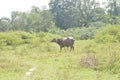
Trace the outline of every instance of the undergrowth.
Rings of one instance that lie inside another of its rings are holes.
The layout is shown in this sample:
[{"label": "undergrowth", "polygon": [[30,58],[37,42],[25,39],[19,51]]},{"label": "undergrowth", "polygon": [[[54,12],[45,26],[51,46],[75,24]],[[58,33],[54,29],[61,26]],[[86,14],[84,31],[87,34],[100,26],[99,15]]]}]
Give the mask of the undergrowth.
[{"label": "undergrowth", "polygon": [[[3,80],[17,80],[15,79],[22,80],[71,80],[119,80],[120,78],[120,64],[120,55],[119,57],[120,49],[119,43],[117,40],[117,43],[111,42],[101,43],[103,41],[97,42],[95,37],[95,40],[75,40],[75,50],[71,52],[70,53],[68,49],[66,52],[63,48],[62,52],[59,52],[59,47],[56,43],[51,43],[52,38],[57,38],[61,37],[61,36],[49,33],[40,32],[38,33],[31,33],[18,31],[16,32],[10,32],[0,33],[0,40],[1,38],[0,45],[0,79]],[[26,76],[26,74],[25,74],[30,68],[34,68],[36,69],[30,76]]]}]

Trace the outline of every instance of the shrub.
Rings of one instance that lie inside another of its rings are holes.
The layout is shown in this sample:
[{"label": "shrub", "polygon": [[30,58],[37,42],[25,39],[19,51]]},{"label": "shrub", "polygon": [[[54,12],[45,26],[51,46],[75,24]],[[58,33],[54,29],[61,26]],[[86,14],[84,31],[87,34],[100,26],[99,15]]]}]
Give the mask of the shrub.
[{"label": "shrub", "polygon": [[96,33],[99,28],[95,27],[90,27],[86,28],[86,27],[81,28],[77,27],[78,28],[69,28],[66,30],[62,30],[58,28],[56,28],[49,30],[49,33],[55,34],[63,36],[69,36],[69,35],[74,37],[76,39],[80,39],[84,40],[89,39],[93,39],[94,38],[94,34],[96,34]]},{"label": "shrub", "polygon": [[13,32],[1,32],[0,35],[0,46],[9,46],[7,45],[12,46],[18,46],[22,44],[29,44],[34,46],[38,46],[42,43],[45,42],[43,43],[50,42],[53,38],[57,37],[61,37],[58,35],[57,35],[49,33],[42,32],[36,33],[32,33],[20,31],[17,31]]},{"label": "shrub", "polygon": [[60,35],[64,35],[65,31],[65,30],[60,29],[55,27],[55,28],[50,29],[48,32],[54,34]]},{"label": "shrub", "polygon": [[83,66],[92,68],[93,69],[97,69],[98,65],[98,61],[95,55],[91,54],[87,54],[87,55],[82,57],[79,62],[79,64]]},{"label": "shrub", "polygon": [[106,25],[104,24],[106,23],[100,22],[102,21],[98,21],[96,22],[91,22],[89,25],[89,27],[93,27],[100,28]]},{"label": "shrub", "polygon": [[95,36],[95,41],[101,43],[115,42],[119,42],[120,40],[120,30],[119,32],[120,28],[120,25],[107,25],[107,26],[101,29]]},{"label": "shrub", "polygon": [[120,62],[120,58],[119,54],[120,50],[118,49],[120,49],[119,44],[120,46],[120,25],[108,25],[106,26],[99,31],[98,32],[95,36],[95,40],[99,46],[101,42],[102,43],[105,43],[101,46],[104,47],[100,50],[102,51],[103,48],[104,50],[105,51],[100,54],[98,55],[100,55],[102,59],[101,60],[101,65],[99,67],[100,70],[106,70],[110,72],[111,73],[120,73],[120,67],[119,69],[120,65],[119,66]]},{"label": "shrub", "polygon": [[1,43],[7,45],[18,45],[23,43],[23,40],[22,40],[20,35],[16,35],[15,32],[8,32],[4,33],[0,33],[0,35]]},{"label": "shrub", "polygon": [[80,33],[81,29],[79,28],[70,28],[66,30],[65,33],[67,36],[71,35],[72,36],[76,39],[80,39]]},{"label": "shrub", "polygon": [[40,42],[50,42],[52,39],[56,37],[56,38],[59,37],[60,37],[60,35],[48,33],[43,32],[39,32],[38,34],[37,32],[37,38],[38,36],[40,38]]},{"label": "shrub", "polygon": [[89,27],[87,28],[83,27],[85,28],[81,28],[80,34],[80,38],[81,40],[92,39],[94,38],[94,36],[98,30],[98,28],[94,27]]}]

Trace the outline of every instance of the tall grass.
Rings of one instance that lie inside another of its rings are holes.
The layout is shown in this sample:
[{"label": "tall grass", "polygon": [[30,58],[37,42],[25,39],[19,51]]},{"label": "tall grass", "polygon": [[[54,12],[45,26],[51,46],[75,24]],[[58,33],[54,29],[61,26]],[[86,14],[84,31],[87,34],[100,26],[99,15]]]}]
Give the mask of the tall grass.
[{"label": "tall grass", "polygon": [[[71,52],[68,51],[70,50],[65,51],[59,52],[59,47],[56,43],[51,43],[50,40],[55,37],[60,37],[59,35],[55,35],[55,34],[41,32],[39,33],[31,33],[18,31],[16,32],[10,32],[0,33],[1,44],[0,47],[0,79],[3,80],[52,80],[109,80],[119,80],[119,62],[120,56],[118,55],[120,51],[119,50],[119,44],[114,43],[106,44],[97,43],[93,40],[76,40],[75,43],[75,50]],[[35,69],[30,76],[26,76],[26,72],[31,68],[35,68]],[[10,44],[8,46],[7,41],[11,40]],[[16,37],[11,37],[14,35]]]}]

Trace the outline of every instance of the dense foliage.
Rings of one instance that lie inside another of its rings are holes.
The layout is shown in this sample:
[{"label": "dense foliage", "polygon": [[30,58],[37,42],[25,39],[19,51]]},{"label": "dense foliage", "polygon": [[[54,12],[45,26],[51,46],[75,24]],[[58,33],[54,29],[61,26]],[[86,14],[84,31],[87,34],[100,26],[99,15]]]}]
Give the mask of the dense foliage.
[{"label": "dense foliage", "polygon": [[54,21],[52,15],[49,10],[46,10],[42,11],[37,7],[34,6],[32,7],[30,12],[23,12],[15,11],[11,12],[11,19],[4,17],[0,19],[0,31],[11,31],[20,30],[29,32],[31,31],[35,32],[39,32],[42,31],[47,32],[48,30],[49,29],[55,26]]},{"label": "dense foliage", "polygon": [[[39,7],[33,6],[32,6],[30,11],[26,12],[14,11],[11,12],[11,18],[4,17],[0,19],[0,31],[10,31],[19,30],[31,32],[29,31],[38,32],[42,31],[47,32],[51,29],[55,28],[55,27],[66,30],[66,29],[80,27],[80,28],[85,27],[97,27],[97,25],[110,24],[114,25],[115,24],[120,24],[120,1],[118,0],[109,0],[101,6],[101,3],[95,0],[50,0],[49,7],[49,9],[48,10],[44,9],[42,11]],[[94,23],[99,23],[94,26],[90,26],[92,25],[96,24]]]},{"label": "dense foliage", "polygon": [[80,27],[88,27],[89,25],[90,24],[94,22],[101,22],[109,24],[119,24],[120,20],[120,16],[119,18],[120,12],[119,13],[120,9],[120,5],[119,7],[120,2],[117,0],[109,0],[105,3],[104,4],[106,5],[102,5],[102,6],[101,8],[101,3],[100,3],[95,0],[51,0],[50,5],[49,3],[50,7],[50,10],[54,16],[54,18],[56,22],[55,22],[57,26],[63,29],[65,29],[77,26]]},{"label": "dense foliage", "polygon": [[98,32],[95,37],[96,42],[103,43],[112,43],[110,42],[115,43],[120,42],[120,25],[112,25],[114,26],[106,25],[108,26],[104,27],[99,31]]}]

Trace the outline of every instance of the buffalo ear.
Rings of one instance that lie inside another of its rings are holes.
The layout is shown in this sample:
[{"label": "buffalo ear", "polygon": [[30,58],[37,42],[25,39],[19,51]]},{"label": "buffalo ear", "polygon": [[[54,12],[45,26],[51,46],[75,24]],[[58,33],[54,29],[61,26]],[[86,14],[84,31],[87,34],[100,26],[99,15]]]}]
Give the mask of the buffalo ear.
[{"label": "buffalo ear", "polygon": [[55,41],[57,41],[61,42],[62,40],[63,39],[58,39]]},{"label": "buffalo ear", "polygon": [[57,38],[54,38],[55,42],[57,42]]},{"label": "buffalo ear", "polygon": [[56,42],[57,40],[58,39],[54,38],[50,41],[52,42]]},{"label": "buffalo ear", "polygon": [[53,42],[55,40],[53,39],[50,41]]}]

